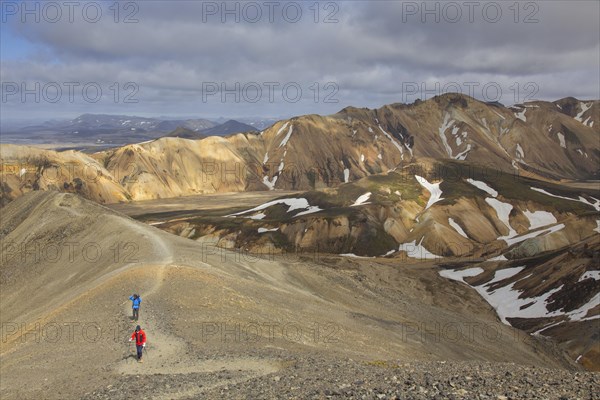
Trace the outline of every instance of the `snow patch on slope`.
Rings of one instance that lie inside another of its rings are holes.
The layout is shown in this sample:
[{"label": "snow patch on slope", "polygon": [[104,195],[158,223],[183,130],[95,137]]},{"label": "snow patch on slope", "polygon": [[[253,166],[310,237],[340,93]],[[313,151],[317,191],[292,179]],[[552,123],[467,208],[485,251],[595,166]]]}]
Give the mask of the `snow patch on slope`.
[{"label": "snow patch on slope", "polygon": [[517,144],[516,151],[516,155],[517,155],[519,159],[524,159],[525,155],[524,156],[524,152],[520,144]]},{"label": "snow patch on slope", "polygon": [[592,104],[593,103],[588,103],[588,104],[581,102],[580,104],[581,110],[582,111],[573,118],[578,121],[583,123],[582,119],[585,112],[591,108]]},{"label": "snow patch on slope", "polygon": [[586,318],[586,314],[591,310],[600,304],[600,296],[596,295],[590,299],[590,301],[579,308],[568,313],[567,315],[570,321],[584,321],[596,319],[600,318],[600,315],[597,315]]},{"label": "snow patch on slope", "polygon": [[371,192],[368,192],[358,197],[355,202],[351,205],[351,207],[363,205],[371,203],[367,203],[371,195]]},{"label": "snow patch on slope", "polygon": [[530,222],[530,230],[558,223],[556,219],[552,213],[544,211],[537,211],[531,212],[525,209],[524,214]]},{"label": "snow patch on slope", "polygon": [[456,155],[454,158],[458,160],[465,160],[467,156],[471,149],[471,144],[467,144],[467,148],[462,152]]},{"label": "snow patch on slope", "polygon": [[453,158],[452,150],[449,144],[445,135],[445,131],[452,126],[455,122],[455,121],[450,119],[450,115],[446,114],[443,122],[439,129],[439,134],[443,144],[447,152],[449,157]]},{"label": "snow patch on slope", "polygon": [[424,236],[417,245],[416,240],[409,243],[404,243],[399,246],[399,251],[405,251],[409,257],[417,259],[437,259],[442,258],[434,254],[427,250],[422,244]]},{"label": "snow patch on slope", "polygon": [[562,289],[562,286],[549,291],[540,296],[531,298],[520,298],[521,291],[514,289],[514,283],[491,291],[487,288],[491,283],[484,286],[475,288],[496,311],[501,320],[506,324],[511,325],[506,318],[543,318],[557,315],[557,312],[552,313],[547,310],[548,299],[555,293]]},{"label": "snow patch on slope", "polygon": [[449,218],[448,221],[450,226],[454,228],[460,235],[466,238],[468,238],[467,234],[464,231],[460,226],[459,224],[455,222],[453,218]]},{"label": "snow patch on slope", "polygon": [[285,123],[277,132],[275,136],[277,136],[288,126],[289,122],[289,121]]},{"label": "snow patch on slope", "polygon": [[259,228],[258,229],[258,233],[262,233],[278,231],[280,229],[278,228],[274,228],[270,229],[261,227]]},{"label": "snow patch on slope", "polygon": [[383,129],[380,125],[378,125],[379,129],[383,132],[385,136],[389,138],[392,143],[399,151],[401,155],[402,160],[403,158],[403,149],[401,145],[396,142],[392,136],[385,131]]},{"label": "snow patch on slope", "polygon": [[291,125],[286,136],[284,138],[280,144],[279,147],[285,146],[289,140],[292,134],[293,130],[293,125]]},{"label": "snow patch on slope", "polygon": [[485,201],[495,210],[499,220],[509,229],[509,234],[506,236],[498,238],[504,240],[514,237],[517,233],[511,226],[509,222],[509,216],[511,211],[514,207],[509,203],[505,203],[498,200],[494,198],[486,198]]},{"label": "snow patch on slope", "polygon": [[593,198],[596,201],[593,203],[581,196],[577,199],[552,194],[543,189],[532,187],[530,189],[546,195],[553,197],[567,200],[580,202],[584,204],[590,205],[596,209],[596,211],[600,211],[600,200]]},{"label": "snow patch on slope", "polygon": [[595,270],[593,271],[587,271],[583,274],[581,276],[578,281],[578,282],[582,282],[584,280],[589,279],[600,280],[600,271]]},{"label": "snow patch on slope", "polygon": [[269,189],[270,190],[274,190],[275,188],[275,184],[278,178],[278,176],[276,175],[270,180],[268,176],[264,176],[263,179],[263,184],[265,184]]},{"label": "snow patch on slope", "polygon": [[476,276],[484,272],[483,268],[477,267],[463,270],[443,270],[439,272],[440,276],[453,280],[465,283],[463,278]]},{"label": "snow patch on slope", "polygon": [[441,198],[442,192],[440,186],[441,182],[435,183],[433,184],[429,182],[424,178],[415,174],[415,177],[419,184],[430,192],[430,197],[425,209],[426,210],[431,206],[437,202],[444,200]]},{"label": "snow patch on slope", "polygon": [[484,191],[489,194],[493,197],[497,197],[498,196],[498,192],[497,191],[493,189],[484,182],[475,180],[468,178],[467,181],[469,183],[481,190]]},{"label": "snow patch on slope", "polygon": [[546,229],[542,229],[534,232],[530,232],[521,236],[510,236],[498,238],[505,241],[509,247],[517,243],[519,243],[531,238],[537,237],[543,235],[548,235],[561,230],[566,227],[564,224],[559,224],[552,227]]},{"label": "snow patch on slope", "polygon": [[274,205],[283,204],[288,206],[287,213],[297,210],[306,210],[294,215],[297,216],[317,212],[322,210],[317,206],[311,206],[306,198],[285,198],[271,201],[258,206],[251,209],[228,215],[227,217],[234,217],[253,212],[260,211],[264,210]]},{"label": "snow patch on slope", "polygon": [[562,148],[566,148],[566,144],[565,137],[561,132],[558,132],[557,134],[559,141],[560,145]]},{"label": "snow patch on slope", "polygon": [[363,259],[374,258],[375,258],[374,256],[370,257],[363,256],[359,256],[353,253],[344,253],[339,255],[341,256],[355,258]]},{"label": "snow patch on slope", "polygon": [[[507,318],[541,318],[561,315],[559,311],[549,312],[547,308],[548,300],[552,295],[562,289],[562,286],[551,290],[538,297],[528,298],[520,298],[521,291],[514,289],[515,282],[509,285],[492,290],[491,286],[498,282],[513,277],[522,271],[525,267],[515,267],[496,271],[493,279],[485,284],[477,286],[472,286],[496,311],[503,323],[510,325]],[[473,268],[459,271],[440,271],[440,275],[447,278],[464,282],[464,277],[471,276],[476,276],[484,271],[480,268]]]},{"label": "snow patch on slope", "polygon": [[524,107],[519,113],[514,113],[515,117],[523,121],[523,122],[527,122],[526,114],[527,108]]},{"label": "snow patch on slope", "polygon": [[[507,286],[491,289],[492,285],[505,279],[512,278],[522,271],[524,267],[516,267],[496,271],[493,279],[485,284],[473,287],[496,311],[498,315],[505,324],[510,325],[507,318],[543,318],[565,316],[571,321],[577,321],[599,319],[600,315],[586,318],[588,311],[600,304],[600,296],[594,296],[587,303],[575,310],[567,312],[561,310],[549,311],[547,307],[548,301],[551,296],[561,290],[563,286],[550,290],[537,297],[521,298],[522,292],[513,288],[519,279]],[[463,282],[465,277],[478,275],[484,271],[480,267],[457,271],[445,270],[439,272],[440,276]],[[595,279],[600,279],[600,271],[588,271],[584,275],[588,274],[586,278],[591,277]],[[549,328],[547,326],[536,333]]]}]

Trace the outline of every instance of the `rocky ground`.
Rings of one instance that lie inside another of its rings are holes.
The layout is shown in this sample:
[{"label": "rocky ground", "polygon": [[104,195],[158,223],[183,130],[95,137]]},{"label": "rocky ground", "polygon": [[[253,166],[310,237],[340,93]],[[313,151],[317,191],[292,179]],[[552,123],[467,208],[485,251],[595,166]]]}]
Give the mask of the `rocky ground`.
[{"label": "rocky ground", "polygon": [[366,399],[587,399],[599,399],[600,375],[594,373],[572,372],[506,363],[470,362],[421,362],[383,361],[331,360],[317,356],[297,357],[283,359],[281,370],[265,375],[256,376],[252,372],[224,370],[211,372],[170,375],[149,375],[124,376],[104,388],[86,394],[82,399],[156,399],[160,398],[183,399],[216,398],[247,399],[327,399],[331,398]]},{"label": "rocky ground", "polygon": [[[38,192],[23,197],[3,209],[0,232],[4,243],[20,243],[28,249],[76,241],[80,249],[91,243],[103,253],[92,261],[85,253],[64,251],[59,260],[46,256],[24,258],[10,247],[0,268],[0,324],[3,328],[0,346],[0,399],[166,399],[361,398],[499,398],[594,398],[600,375],[580,372],[582,367],[545,339],[533,337],[502,323],[489,305],[474,290],[462,283],[448,284],[434,264],[397,265],[394,261],[338,257],[247,259],[232,251],[213,252],[194,242],[137,222],[73,195]],[[136,363],[128,338],[138,322],[149,335],[144,364]],[[132,321],[129,297],[134,291],[144,298],[139,322]],[[124,253],[115,259],[114,249],[128,250],[134,244],[134,254]]]}]

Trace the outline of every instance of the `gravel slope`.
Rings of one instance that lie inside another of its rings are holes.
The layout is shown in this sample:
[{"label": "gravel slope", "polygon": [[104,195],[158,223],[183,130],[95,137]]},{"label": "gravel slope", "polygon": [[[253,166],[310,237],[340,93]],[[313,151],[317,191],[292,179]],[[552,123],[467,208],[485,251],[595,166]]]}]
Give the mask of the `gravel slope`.
[{"label": "gravel slope", "polygon": [[[333,395],[372,398],[391,395],[433,397],[439,390],[443,399],[460,389],[496,396],[517,393],[510,385],[522,386],[526,397],[561,396],[564,392],[590,399],[589,387],[597,375],[573,375],[578,368],[547,342],[531,337],[501,323],[489,305],[465,285],[448,285],[433,265],[397,265],[391,262],[322,256],[251,258],[229,251],[209,251],[195,242],[171,235],[73,195],[48,192],[27,194],[3,209],[0,231],[3,247],[14,241],[28,246],[76,241],[81,245],[93,242],[105,250],[124,243],[136,243],[136,256],[115,260],[111,251],[91,263],[79,254],[71,261],[67,252],[58,262],[47,257],[3,259],[0,269],[0,320],[4,334],[0,347],[0,395],[2,399],[146,398],[150,399],[199,398],[325,398]],[[140,323],[148,333],[148,351],[144,364],[133,363],[128,338],[135,325],[129,318],[128,296],[135,291],[143,297]],[[493,341],[479,330],[471,336],[444,334],[440,327],[463,328],[476,325],[499,333]],[[256,324],[278,325],[274,335],[264,330],[249,340],[247,335]],[[464,376],[465,385],[452,387],[447,380]],[[532,396],[526,394],[530,384],[520,378],[532,380]],[[8,327],[26,327],[11,333]]]},{"label": "gravel slope", "polygon": [[285,363],[286,367],[267,375],[256,376],[250,372],[229,370],[171,376],[166,375],[136,376],[136,385],[128,378],[122,378],[108,386],[83,395],[82,399],[126,399],[135,397],[153,399],[167,398],[176,399],[222,398],[241,399],[319,399],[337,398],[360,399],[592,399],[600,399],[597,389],[600,384],[600,375],[593,373],[572,372],[503,363],[469,362],[418,362],[384,361],[362,362],[349,359],[330,360],[315,356],[289,357]]}]

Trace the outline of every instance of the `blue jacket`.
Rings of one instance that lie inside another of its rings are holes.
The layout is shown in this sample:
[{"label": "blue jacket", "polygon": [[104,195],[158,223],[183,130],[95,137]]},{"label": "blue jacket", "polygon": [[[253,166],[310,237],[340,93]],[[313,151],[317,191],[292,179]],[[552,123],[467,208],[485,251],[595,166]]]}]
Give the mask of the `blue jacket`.
[{"label": "blue jacket", "polygon": [[130,300],[132,301],[132,308],[135,309],[139,309],[141,301],[142,301],[141,297],[139,297],[136,299],[134,299],[134,296],[130,296],[129,299]]}]

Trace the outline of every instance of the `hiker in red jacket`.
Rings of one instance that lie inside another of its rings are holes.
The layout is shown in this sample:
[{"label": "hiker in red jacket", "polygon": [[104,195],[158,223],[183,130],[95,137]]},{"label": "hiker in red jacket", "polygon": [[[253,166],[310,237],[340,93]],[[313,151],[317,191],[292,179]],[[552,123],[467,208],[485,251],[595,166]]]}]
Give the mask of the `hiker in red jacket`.
[{"label": "hiker in red jacket", "polygon": [[137,357],[138,362],[142,363],[144,361],[142,360],[143,350],[146,345],[146,335],[139,325],[137,325],[135,330],[129,340],[130,342],[134,340],[136,341]]}]

